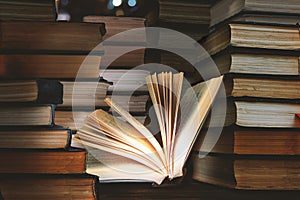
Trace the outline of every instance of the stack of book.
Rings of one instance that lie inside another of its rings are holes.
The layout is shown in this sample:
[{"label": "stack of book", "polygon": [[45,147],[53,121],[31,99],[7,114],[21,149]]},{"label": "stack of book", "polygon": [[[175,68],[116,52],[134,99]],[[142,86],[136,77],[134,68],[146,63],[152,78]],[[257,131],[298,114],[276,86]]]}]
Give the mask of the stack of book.
[{"label": "stack of book", "polygon": [[[2,161],[0,168],[0,172],[1,176],[0,181],[1,192],[4,199],[34,199],[57,198],[63,198],[67,195],[71,195],[75,197],[84,197],[84,199],[95,199],[94,185],[96,184],[96,179],[85,174],[85,162],[86,152],[81,150],[70,148],[71,130],[56,126],[54,122],[54,111],[56,104],[62,103],[63,93],[63,87],[57,80],[34,79],[22,80],[20,76],[19,79],[1,80],[0,84],[1,96],[0,118],[1,123],[0,130],[0,157]],[[83,189],[85,193],[80,193]]]},{"label": "stack of book", "polygon": [[[46,21],[0,21],[0,28],[1,39],[0,44],[1,53],[0,58],[0,75],[1,79],[0,86],[1,95],[0,116],[0,157],[2,161],[0,168],[0,182],[1,194],[4,199],[62,199],[68,196],[78,199],[96,199],[96,189],[97,178],[86,174],[85,170],[86,164],[86,152],[83,150],[71,148],[71,130],[57,119],[57,110],[62,106],[70,106],[71,98],[70,92],[78,71],[83,61],[88,64],[87,70],[81,73],[80,80],[84,80],[83,85],[90,83],[91,78],[98,80],[99,76],[99,65],[100,55],[93,55],[89,58],[85,59],[88,52],[101,42],[102,37],[99,30],[103,30],[103,26],[98,24],[68,23]],[[98,88],[101,94],[102,101],[106,95],[108,83]],[[83,96],[76,96],[75,98],[80,100]],[[71,119],[72,114],[68,114]]]},{"label": "stack of book", "polygon": [[[205,182],[239,189],[256,190],[291,190],[300,189],[299,179],[300,167],[299,149],[300,145],[299,134],[300,122],[297,114],[300,112],[300,95],[298,87],[300,83],[299,74],[299,55],[300,43],[298,26],[284,23],[279,19],[293,18],[297,13],[300,3],[295,1],[288,1],[287,6],[278,1],[229,1],[225,0],[214,5],[211,10],[212,16],[212,32],[200,42],[211,55],[221,73],[225,75],[224,83],[227,94],[227,111],[225,121],[225,127],[218,142],[207,156],[201,156],[209,151],[214,142],[209,136],[202,135],[194,149],[198,154],[194,156],[194,179]],[[242,22],[236,22],[237,17],[243,16],[248,10],[263,19],[256,22],[256,18],[248,18]],[[266,21],[276,15],[279,21]],[[214,124],[212,120],[209,126],[213,128]],[[217,134],[218,129],[212,129]]]},{"label": "stack of book", "polygon": [[[203,37],[208,34],[208,29],[210,22],[210,11],[211,5],[216,1],[207,0],[203,0],[199,1],[195,0],[182,1],[178,0],[159,0],[159,13],[157,22],[154,26],[171,29],[180,33],[180,34],[184,34],[190,37],[196,41],[200,40]],[[157,52],[159,59],[160,63],[169,66],[174,69],[178,71],[182,71],[184,65],[185,77],[191,82],[196,83],[202,78],[196,77],[195,67],[184,58],[171,52],[161,50]],[[179,49],[182,51],[189,51],[189,49],[185,49],[182,47],[186,46],[186,41],[182,40],[178,38],[178,34],[167,34],[163,35],[160,35],[158,40],[162,44],[168,43],[168,45],[175,49]],[[195,52],[191,52],[192,55]]]},{"label": "stack of book", "polygon": [[[106,33],[103,38],[104,54],[105,59],[100,66],[100,76],[112,84],[108,89],[108,96],[113,98],[136,117],[143,123],[146,117],[146,105],[149,99],[149,95],[145,83],[144,77],[148,75],[150,72],[140,69],[138,70],[134,68],[145,64],[145,46],[146,40],[144,31],[134,31],[134,29],[144,28],[148,21],[144,18],[138,17],[127,17],[105,16],[83,16],[83,21],[87,23],[105,23]],[[121,52],[128,49],[130,51],[124,54]],[[127,34],[125,33],[132,30],[131,34]],[[107,64],[108,59],[113,63]]]},{"label": "stack of book", "polygon": [[181,32],[191,37],[196,40],[200,39],[208,33],[208,27],[210,23],[210,8],[213,1],[209,0],[204,0],[200,1],[192,0],[184,1],[184,2],[177,0],[159,0],[159,20],[158,24],[163,27],[170,28]]}]

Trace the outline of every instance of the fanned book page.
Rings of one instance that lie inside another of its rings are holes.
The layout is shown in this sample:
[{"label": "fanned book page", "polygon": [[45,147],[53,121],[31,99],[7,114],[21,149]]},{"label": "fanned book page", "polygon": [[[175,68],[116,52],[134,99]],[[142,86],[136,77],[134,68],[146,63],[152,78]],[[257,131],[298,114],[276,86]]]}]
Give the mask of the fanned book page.
[{"label": "fanned book page", "polygon": [[159,74],[153,74],[146,77],[146,82],[155,112],[160,132],[161,143],[157,139],[147,128],[111,99],[108,98],[104,101],[123,119],[119,119],[103,110],[96,110],[87,117],[82,128],[81,128],[73,139],[73,143],[79,145],[83,145],[93,157],[87,165],[87,172],[99,176],[100,180],[107,181],[148,181],[160,184],[166,178],[171,179],[182,176],[182,171],[185,163],[191,150],[192,146],[205,119],[222,82],[222,77],[218,77],[198,84],[183,91],[183,73],[174,74],[170,72],[164,72]]}]

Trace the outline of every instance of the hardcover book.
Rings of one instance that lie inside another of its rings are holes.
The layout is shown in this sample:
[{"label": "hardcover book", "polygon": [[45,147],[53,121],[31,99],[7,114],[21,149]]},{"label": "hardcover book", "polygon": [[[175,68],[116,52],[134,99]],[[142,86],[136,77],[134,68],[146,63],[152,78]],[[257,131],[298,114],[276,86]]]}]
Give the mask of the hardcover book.
[{"label": "hardcover book", "polygon": [[233,0],[222,0],[213,5],[210,11],[211,15],[211,19],[210,26],[213,26],[239,13],[244,12],[252,12],[254,11],[263,13],[267,13],[287,15],[295,15],[299,14],[300,4],[298,1],[288,0],[283,4],[282,1],[278,0],[237,0],[239,1]]},{"label": "hardcover book", "polygon": [[60,104],[64,101],[62,99],[63,93],[63,89],[62,85],[59,81],[55,80],[37,79],[39,80],[8,80],[4,81],[4,80],[0,81],[0,103],[15,102],[32,102],[44,104]]}]

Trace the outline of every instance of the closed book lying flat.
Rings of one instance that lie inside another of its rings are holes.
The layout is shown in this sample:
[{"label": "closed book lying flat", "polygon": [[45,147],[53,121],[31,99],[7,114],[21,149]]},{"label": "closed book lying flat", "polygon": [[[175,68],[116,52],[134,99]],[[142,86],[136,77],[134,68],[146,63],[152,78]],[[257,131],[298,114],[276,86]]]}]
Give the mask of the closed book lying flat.
[{"label": "closed book lying flat", "polygon": [[[105,35],[103,36],[103,40],[105,40],[119,33],[133,29],[139,28],[143,28],[145,27],[146,19],[141,17],[129,17],[105,16],[89,15],[91,16],[87,16],[83,17],[83,22],[94,23],[105,23],[105,27],[106,31]],[[118,39],[118,42],[134,42],[132,43],[141,42],[145,42],[145,35],[141,34],[137,34],[133,37],[135,39],[132,41],[130,41],[130,38],[124,38]]]},{"label": "closed book lying flat", "polygon": [[[109,83],[104,81],[93,80],[87,81],[83,81],[77,80],[76,82],[74,81],[61,81],[64,90],[63,99],[63,103],[57,106],[60,107],[64,107],[81,106],[92,106],[93,104],[94,103],[95,106],[103,106],[105,105],[104,100],[106,96],[108,87],[109,87]],[[93,100],[96,102],[92,102]]]},{"label": "closed book lying flat", "polygon": [[219,127],[218,121],[225,118],[224,126],[229,126],[234,124],[239,126],[246,127],[274,128],[300,128],[300,121],[296,115],[298,113],[300,113],[300,104],[294,101],[275,99],[264,99],[260,100],[259,98],[245,98],[249,100],[247,101],[242,98],[237,100],[228,99],[227,103],[226,114],[222,112],[221,108],[225,105],[221,103],[216,103],[215,107],[221,111],[219,113],[217,110],[216,114],[212,120],[206,120],[206,126],[210,125],[212,127]]},{"label": "closed book lying flat", "polygon": [[[91,114],[92,111],[88,110],[81,110],[74,108],[76,109],[70,110],[71,109],[61,110],[57,109],[55,112],[55,124],[61,126],[74,130],[76,130],[82,127],[83,125],[83,123],[89,114]],[[144,123],[146,117],[144,112],[144,115],[135,116],[135,117],[139,122]],[[108,107],[105,107],[105,109],[108,109]],[[120,117],[118,114],[117,117]]]},{"label": "closed book lying flat", "polygon": [[212,55],[228,47],[228,46],[258,48],[267,49],[292,50],[299,50],[300,48],[299,28],[295,25],[293,26],[265,25],[267,24],[241,23],[232,23],[216,29],[206,37],[200,42],[207,52]]},{"label": "closed book lying flat", "polygon": [[207,135],[205,131],[200,132],[199,136],[193,148],[194,151],[199,152],[203,152],[224,153],[228,154],[251,155],[300,155],[300,138],[299,129],[266,128],[244,128],[235,126],[231,126],[223,129],[217,143],[214,137],[220,133],[218,128],[213,128],[209,130],[212,131],[212,135]]},{"label": "closed book lying flat", "polygon": [[300,87],[300,80],[298,76],[255,76],[228,75],[224,80],[225,89],[226,89],[227,96],[240,97],[249,97],[268,98],[296,100],[300,100],[300,92],[298,88]]},{"label": "closed book lying flat", "polygon": [[298,13],[294,14],[290,14],[288,15],[283,13],[279,14],[275,13],[257,12],[242,12],[230,18],[226,21],[225,19],[225,23],[229,21],[232,22],[250,22],[254,23],[254,22],[258,23],[275,24],[290,25],[294,25],[298,23],[299,21],[299,17],[300,17]]},{"label": "closed book lying flat", "polygon": [[87,175],[86,174],[82,175],[28,175],[16,174],[14,175],[2,175],[0,179],[0,186],[2,195],[4,199],[21,199],[25,200],[40,199],[65,199],[69,197],[73,199],[95,200],[98,199],[97,196],[98,179],[96,177]]},{"label": "closed book lying flat", "polygon": [[63,88],[61,83],[59,81],[53,80],[37,79],[39,80],[14,80],[0,81],[0,103],[9,102],[33,102],[45,104],[58,104],[62,103]]},{"label": "closed book lying flat", "polygon": [[79,52],[88,52],[95,48],[102,40],[102,34],[104,29],[103,24],[72,23],[62,22],[26,22],[8,21],[4,21],[0,23],[0,34],[1,32],[0,49],[3,51],[22,51],[26,52],[31,51],[37,51],[62,52],[66,51],[70,52],[74,51]]},{"label": "closed book lying flat", "polygon": [[298,156],[244,156],[220,155],[216,154],[203,157],[201,155],[193,155],[193,179],[203,182],[237,189],[248,190],[299,190],[300,186],[300,177],[298,176],[300,172],[300,161]]},{"label": "closed book lying flat", "polygon": [[100,76],[104,78],[106,80],[113,83],[113,84],[108,86],[108,91],[113,92],[135,92],[133,91],[142,92],[148,92],[145,80],[145,77],[149,75],[149,71],[144,70],[140,70],[120,69],[107,69],[105,70],[100,70]]},{"label": "closed book lying flat", "polygon": [[211,13],[211,20],[210,25],[213,26],[237,14],[241,12],[253,11],[265,13],[273,13],[287,15],[295,14],[299,14],[300,5],[300,1],[287,0],[283,5],[282,1],[278,0],[241,0],[237,1],[233,0],[222,0],[213,5],[210,11]]},{"label": "closed book lying flat", "polygon": [[186,1],[184,2],[176,0],[159,0],[159,18],[161,21],[168,22],[186,23],[199,24],[209,24],[210,18],[210,6],[209,1],[205,1],[199,2],[191,0]]},{"label": "closed book lying flat", "polygon": [[99,78],[99,67],[101,60],[101,55],[74,55],[40,54],[2,54],[0,57],[0,62],[1,66],[0,73],[0,77],[5,78],[12,78],[17,79],[28,78],[26,79],[35,78],[41,78],[64,79],[75,79],[79,70],[82,64],[84,66],[84,70],[79,71],[82,72],[77,76],[80,78]]},{"label": "closed book lying flat", "polygon": [[16,173],[25,174],[79,174],[85,173],[85,168],[86,152],[79,150],[66,151],[62,150],[2,150],[0,152],[0,159],[2,160],[0,168],[0,173],[12,174]]},{"label": "closed book lying flat", "polygon": [[[92,111],[85,110],[80,111],[78,110],[56,110],[55,113],[55,124],[63,127],[68,128],[72,130],[76,130],[76,129],[81,127],[83,123],[83,122],[86,118],[91,112]],[[76,122],[75,120],[76,118]]]},{"label": "closed book lying flat", "polygon": [[71,131],[68,129],[64,129],[61,127],[42,128],[32,127],[21,127],[19,128],[13,127],[4,129],[5,128],[0,128],[0,148],[23,149],[66,149],[69,147],[71,139]]},{"label": "closed book lying flat", "polygon": [[33,21],[55,21],[56,15],[55,6],[53,1],[49,0],[35,1],[37,0],[25,0],[27,1],[19,0],[7,0],[3,1],[4,0],[0,1],[0,19],[3,20],[12,20]]},{"label": "closed book lying flat", "polygon": [[2,103],[1,105],[0,103],[0,126],[52,126],[54,123],[54,105],[50,105],[28,104],[22,103],[18,104],[6,104]]},{"label": "closed book lying flat", "polygon": [[261,49],[241,48],[236,49],[234,48],[230,48],[222,51],[213,56],[212,57],[221,74],[229,73],[252,74],[278,75],[299,75],[299,52],[291,51],[287,52],[279,51],[270,51]]},{"label": "closed book lying flat", "polygon": [[[131,69],[137,66],[144,64],[145,60],[145,49],[140,47],[134,46],[125,42],[124,45],[120,44],[109,45],[105,47],[105,59],[111,61],[109,60],[113,61],[108,67],[106,62],[101,62],[101,68],[118,69]],[[138,49],[130,51],[130,52],[124,54],[121,52],[124,51],[124,48],[133,49],[138,48]],[[122,56],[119,55],[122,54],[124,55],[120,55]],[[137,45],[139,44],[134,44]]]}]

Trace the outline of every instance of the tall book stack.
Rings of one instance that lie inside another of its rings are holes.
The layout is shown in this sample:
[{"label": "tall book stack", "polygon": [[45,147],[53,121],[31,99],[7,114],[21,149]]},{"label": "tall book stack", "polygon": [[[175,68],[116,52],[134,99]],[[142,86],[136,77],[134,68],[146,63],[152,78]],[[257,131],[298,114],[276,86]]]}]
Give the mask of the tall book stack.
[{"label": "tall book stack", "polygon": [[[149,95],[146,86],[144,77],[146,77],[149,73],[148,71],[134,68],[137,67],[145,63],[145,35],[140,31],[135,31],[133,29],[144,28],[147,23],[147,19],[140,17],[128,17],[106,16],[84,16],[83,21],[87,23],[105,23],[106,33],[103,38],[104,53],[105,61],[101,62],[100,71],[100,76],[113,84],[108,87],[108,97],[111,97],[135,116],[140,121],[144,123],[146,116],[146,106],[149,99]],[[130,51],[124,54],[122,52],[124,49]],[[107,60],[111,61],[113,63],[107,64]],[[131,34],[127,34],[125,33],[132,30]]]},{"label": "tall book stack", "polygon": [[[284,6],[280,1],[262,1],[250,0],[236,1],[224,0],[214,5],[211,10],[211,33],[200,42],[211,55],[221,73],[225,75],[224,83],[228,97],[227,102],[227,111],[225,121],[225,126],[217,143],[210,153],[202,159],[201,154],[209,152],[209,146],[213,145],[213,141],[203,135],[199,139],[195,149],[193,178],[200,181],[238,189],[255,190],[300,190],[299,168],[300,164],[299,150],[300,145],[299,134],[300,122],[297,114],[300,110],[299,97],[299,51],[300,47],[299,28],[291,23],[285,23],[287,19],[296,18],[300,7],[300,2],[292,1],[286,1]],[[211,120],[210,127],[215,126]],[[250,12],[252,17],[247,17]]]},{"label": "tall book stack", "polygon": [[[14,19],[18,17],[15,11],[0,22],[0,32],[1,36],[0,47],[0,75],[1,79],[0,86],[1,93],[0,118],[0,157],[2,161],[0,168],[0,182],[1,194],[4,199],[63,199],[67,196],[76,199],[96,199],[96,190],[97,178],[86,174],[86,152],[83,150],[71,148],[71,127],[67,126],[57,119],[60,108],[70,106],[72,101],[71,91],[78,71],[88,52],[102,41],[102,34],[98,31],[103,30],[103,26],[98,24],[68,23],[40,20],[37,16],[33,16],[31,20],[18,20],[4,21],[8,19]],[[91,80],[99,80],[99,62],[101,54],[93,56],[85,62],[89,64],[87,70],[79,77],[83,84],[89,84]],[[102,97],[96,100],[105,98],[108,84],[104,84],[97,89],[101,90]],[[16,8],[28,2],[34,2],[38,4],[38,1],[18,1]],[[74,96],[80,100],[83,96]],[[14,7],[8,2],[6,6]],[[71,113],[67,118],[72,118]]]},{"label": "tall book stack", "polygon": [[[177,31],[186,35],[197,41],[203,37],[208,34],[208,29],[210,22],[210,11],[211,5],[216,1],[208,0],[190,0],[186,1],[174,0],[159,0],[159,11],[158,20],[156,26],[164,28],[168,28]],[[173,53],[166,51],[159,51],[157,54],[160,59],[160,63],[172,67],[178,71],[182,71],[182,66],[184,66],[185,75],[189,81],[194,83],[198,82],[200,78],[196,76],[195,68],[188,62],[183,58]],[[187,43],[178,39],[178,35],[174,34],[169,34],[165,36],[160,36],[159,40],[161,43],[168,42],[175,46],[171,48],[179,48],[183,51],[189,51],[182,48]]]}]

